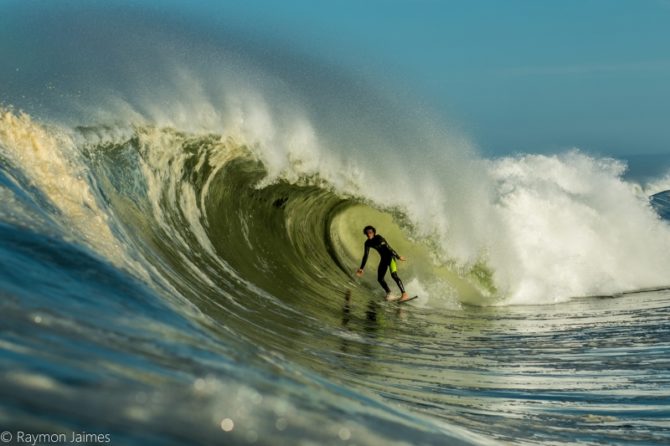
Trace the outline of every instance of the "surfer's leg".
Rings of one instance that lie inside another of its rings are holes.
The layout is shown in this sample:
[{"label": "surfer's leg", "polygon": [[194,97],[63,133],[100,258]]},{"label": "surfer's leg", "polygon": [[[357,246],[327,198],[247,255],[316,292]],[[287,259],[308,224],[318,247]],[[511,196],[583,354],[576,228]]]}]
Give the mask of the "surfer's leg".
[{"label": "surfer's leg", "polygon": [[400,289],[401,294],[399,303],[409,299],[409,295],[405,289],[404,284],[403,286],[402,281],[398,275],[398,266],[395,261],[395,259],[391,259],[389,266],[391,269],[391,276]]},{"label": "surfer's leg", "polygon": [[404,300],[409,297],[406,292],[403,284],[397,273],[397,265],[395,259],[391,259],[390,266],[391,275],[394,280],[399,288],[402,294],[401,300]]},{"label": "surfer's leg", "polygon": [[393,278],[400,290],[403,294],[406,292],[403,285],[402,281],[399,277],[397,273],[398,272],[395,272],[391,273],[391,275],[392,279]]},{"label": "surfer's leg", "polygon": [[388,285],[384,279],[384,277],[387,271],[389,265],[388,260],[382,258],[380,261],[378,268],[378,281],[384,290],[386,291],[387,295],[391,293],[390,289]]}]

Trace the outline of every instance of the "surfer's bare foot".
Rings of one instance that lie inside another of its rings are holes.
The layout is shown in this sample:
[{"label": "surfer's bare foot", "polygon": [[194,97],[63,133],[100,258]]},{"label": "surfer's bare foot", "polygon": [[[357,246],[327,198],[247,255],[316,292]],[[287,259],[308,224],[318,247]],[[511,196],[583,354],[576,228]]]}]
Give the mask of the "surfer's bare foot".
[{"label": "surfer's bare foot", "polygon": [[399,302],[402,302],[410,299],[410,298],[409,294],[405,292],[405,294],[404,292],[399,300]]},{"label": "surfer's bare foot", "polygon": [[398,297],[394,296],[390,293],[387,293],[386,298],[387,301],[394,301],[399,299]]}]

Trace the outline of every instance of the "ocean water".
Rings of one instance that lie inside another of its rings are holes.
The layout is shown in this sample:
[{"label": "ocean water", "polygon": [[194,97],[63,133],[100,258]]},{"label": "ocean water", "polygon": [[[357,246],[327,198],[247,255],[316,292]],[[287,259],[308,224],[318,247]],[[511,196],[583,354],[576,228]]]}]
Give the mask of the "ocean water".
[{"label": "ocean water", "polygon": [[[310,62],[288,71],[278,69],[288,56],[253,51],[253,44],[201,38],[208,31],[181,27],[177,36],[165,34],[146,11],[112,26],[101,20],[117,10],[13,8],[13,33],[27,23],[45,25],[44,36],[4,45],[9,73],[4,72],[0,123],[0,429],[20,444],[19,434],[72,433],[101,434],[113,444],[431,444],[667,444],[670,440],[670,191],[670,176],[664,173],[630,177],[625,159],[597,157],[577,148],[556,154],[523,154],[487,160],[464,138],[404,109],[391,108],[375,94]],[[386,303],[374,277],[375,253],[363,278],[354,277],[365,241],[360,229],[372,223],[408,261],[399,268],[409,292],[421,297],[407,306]],[[51,72],[26,72],[34,61],[50,62]]]}]

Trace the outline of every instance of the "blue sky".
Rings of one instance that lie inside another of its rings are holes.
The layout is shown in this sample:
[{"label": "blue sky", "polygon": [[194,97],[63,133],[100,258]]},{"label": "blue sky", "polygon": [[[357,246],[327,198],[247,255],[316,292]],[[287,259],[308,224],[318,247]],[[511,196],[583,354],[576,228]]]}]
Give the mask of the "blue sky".
[{"label": "blue sky", "polygon": [[281,2],[257,1],[232,3],[204,2],[192,13],[234,24],[254,36],[304,52],[387,90],[392,87],[439,113],[445,120],[465,130],[484,153],[549,152],[576,146],[599,154],[670,153],[670,55],[670,1],[655,0],[505,1],[444,1],[342,0],[334,2],[298,1]]}]

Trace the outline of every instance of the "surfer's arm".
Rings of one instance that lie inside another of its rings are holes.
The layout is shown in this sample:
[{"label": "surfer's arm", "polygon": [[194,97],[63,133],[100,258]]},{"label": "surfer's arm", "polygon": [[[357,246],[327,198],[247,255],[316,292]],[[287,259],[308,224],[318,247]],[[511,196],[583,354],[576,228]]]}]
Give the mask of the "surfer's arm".
[{"label": "surfer's arm", "polygon": [[387,243],[387,245],[393,257],[399,260],[404,261],[406,260],[406,258],[400,255]]},{"label": "surfer's arm", "polygon": [[362,271],[364,268],[368,258],[370,247],[368,243],[366,241],[365,245],[365,249],[363,258],[360,266],[359,271]]},{"label": "surfer's arm", "polygon": [[387,242],[386,244],[393,257],[397,259],[405,259],[397,253]]}]

